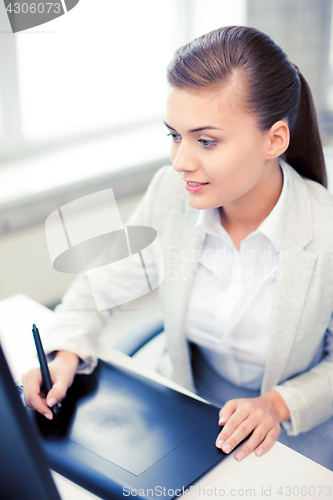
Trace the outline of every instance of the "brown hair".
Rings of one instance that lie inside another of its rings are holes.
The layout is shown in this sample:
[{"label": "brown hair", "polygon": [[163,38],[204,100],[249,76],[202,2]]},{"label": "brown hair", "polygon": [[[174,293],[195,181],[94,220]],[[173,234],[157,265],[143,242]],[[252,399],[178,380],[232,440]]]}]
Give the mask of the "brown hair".
[{"label": "brown hair", "polygon": [[203,89],[217,89],[234,81],[235,77],[240,77],[240,82],[246,90],[244,103],[247,111],[256,116],[258,125],[261,130],[269,130],[278,120],[287,119],[290,132],[290,144],[283,157],[301,175],[318,182],[327,187],[327,177],[316,113],[310,89],[297,67],[290,62],[284,52],[266,35],[255,28],[238,26],[231,26],[215,30],[194,40],[177,50],[167,69],[167,80],[175,88]]}]

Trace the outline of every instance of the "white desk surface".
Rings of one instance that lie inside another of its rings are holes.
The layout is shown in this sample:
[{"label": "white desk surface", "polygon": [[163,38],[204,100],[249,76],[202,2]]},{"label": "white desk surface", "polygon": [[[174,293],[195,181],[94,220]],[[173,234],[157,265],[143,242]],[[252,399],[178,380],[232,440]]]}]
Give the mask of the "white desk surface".
[{"label": "white desk surface", "polygon": [[[236,461],[232,454],[205,474],[190,487],[183,497],[196,498],[202,497],[263,498],[268,497],[274,500],[280,500],[284,498],[321,499],[333,499],[333,473],[325,468],[304,457],[280,443],[276,442],[270,451],[259,458],[253,453],[241,462]],[[19,381],[22,374],[36,364],[35,348],[31,331],[32,324],[36,323],[41,333],[52,319],[52,312],[23,294],[19,294],[0,301],[0,341],[15,381]],[[127,356],[111,348],[106,352],[100,353],[101,358],[127,368],[183,392],[190,394],[177,385],[154,372],[143,368]],[[56,484],[62,500],[86,500],[99,498],[56,473],[52,472]]]}]

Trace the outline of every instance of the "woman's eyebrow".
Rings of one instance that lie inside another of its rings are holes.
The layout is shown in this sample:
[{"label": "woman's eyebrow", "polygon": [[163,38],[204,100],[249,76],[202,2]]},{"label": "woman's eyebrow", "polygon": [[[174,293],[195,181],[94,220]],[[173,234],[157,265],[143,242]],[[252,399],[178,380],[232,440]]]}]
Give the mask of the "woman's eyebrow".
[{"label": "woman's eyebrow", "polygon": [[[192,133],[208,129],[213,130],[225,130],[223,129],[211,126],[204,126],[202,127],[201,127],[189,130],[188,133]],[[176,130],[170,126],[165,122],[164,123],[168,129],[169,128],[171,130],[176,132]]]}]

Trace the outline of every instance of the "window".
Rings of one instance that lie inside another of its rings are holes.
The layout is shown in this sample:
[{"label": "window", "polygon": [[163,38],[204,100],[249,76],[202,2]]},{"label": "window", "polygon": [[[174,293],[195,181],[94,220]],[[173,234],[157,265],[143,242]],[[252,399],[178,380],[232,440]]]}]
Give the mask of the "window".
[{"label": "window", "polygon": [[[33,224],[42,222],[60,198],[63,204],[71,197],[79,197],[85,189],[99,189],[124,179],[123,186],[119,185],[119,193],[129,196],[140,193],[156,168],[169,161],[169,143],[163,123],[167,87],[165,77],[166,67],[176,48],[202,33],[226,24],[244,24],[246,0],[140,0],[126,0],[119,2],[107,0],[80,0],[76,7],[49,23],[14,34],[11,30],[3,2],[0,2],[0,112],[0,208],[2,232],[11,232]],[[142,180],[130,183],[126,180],[135,171],[142,173]]]},{"label": "window", "polygon": [[[46,25],[42,36],[17,35],[18,72],[23,134],[30,141],[40,141],[66,137],[99,129],[121,126],[128,123],[162,117],[165,97],[165,67],[178,43],[177,16],[177,6],[175,1],[111,2],[107,0],[90,1],[81,0],[77,7],[67,14]],[[52,34],[52,24],[58,31]]]},{"label": "window", "polygon": [[[6,59],[1,80],[2,103],[6,103],[3,115],[5,133],[0,144],[0,153],[2,157],[18,153],[22,155],[55,145],[68,145],[71,140],[93,140],[102,133],[116,134],[132,124],[149,125],[162,121],[166,96],[165,69],[176,48],[195,36],[224,24],[245,22],[245,0],[230,1],[210,0],[204,2],[195,0],[127,0],[121,2],[80,0],[76,7],[64,15],[46,24],[12,35],[7,21],[7,34],[2,36],[1,59]],[[2,27],[6,24],[6,12],[1,4]]]}]

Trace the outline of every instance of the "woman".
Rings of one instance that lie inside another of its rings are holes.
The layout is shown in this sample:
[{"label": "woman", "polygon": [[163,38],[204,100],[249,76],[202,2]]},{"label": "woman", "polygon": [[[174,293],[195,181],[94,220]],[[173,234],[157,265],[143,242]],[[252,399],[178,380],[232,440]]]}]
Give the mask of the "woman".
[{"label": "woman", "polygon": [[[333,343],[331,319],[333,308],[333,265],[331,245],[333,234],[333,202],[326,190],[326,174],[315,112],[309,87],[295,65],[291,64],[282,50],[268,37],[255,29],[246,27],[230,27],[216,30],[195,40],[177,51],[167,70],[169,90],[165,123],[172,137],[171,158],[174,168],[164,167],[158,171],[129,223],[157,228],[164,254],[166,277],[160,289],[172,376],[176,381],[221,406],[220,424],[224,426],[215,442],[227,454],[252,432],[251,436],[234,455],[239,461],[253,451],[259,456],[268,451],[281,433],[280,440],[303,452],[303,441],[310,450],[307,454],[324,465],[329,465],[330,458],[323,453],[318,442],[332,423],[333,405]],[[96,335],[109,313],[91,314],[65,312],[71,310],[89,308],[91,298],[86,277],[80,276],[72,286],[58,310],[57,322],[49,334],[47,350],[57,354],[50,365],[54,385],[45,402],[39,395],[41,382],[39,370],[29,372],[24,379],[26,401],[29,406],[52,418],[50,407],[63,398],[79,366],[81,372],[93,370]],[[112,275],[106,272],[100,281],[100,288],[116,300],[117,291],[112,284]],[[148,263],[159,275],[159,266],[152,253]]]}]

